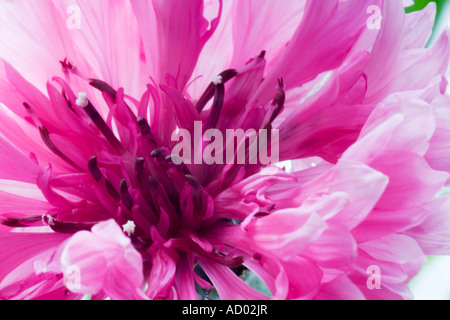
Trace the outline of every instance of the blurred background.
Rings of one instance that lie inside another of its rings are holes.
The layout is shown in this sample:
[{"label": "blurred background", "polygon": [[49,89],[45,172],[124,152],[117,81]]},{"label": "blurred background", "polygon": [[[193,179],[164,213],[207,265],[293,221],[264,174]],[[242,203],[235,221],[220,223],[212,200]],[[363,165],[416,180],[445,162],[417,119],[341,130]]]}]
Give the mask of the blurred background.
[{"label": "blurred background", "polygon": [[[443,256],[439,257],[429,257],[429,261],[425,263],[423,268],[417,276],[413,279],[411,281],[409,285],[415,300],[450,300],[450,256]],[[407,13],[420,10],[426,7],[427,4],[431,2],[435,2],[437,7],[437,13],[433,35],[430,40],[429,45],[430,45],[436,41],[438,35],[446,28],[450,28],[450,0],[405,0],[406,8]],[[447,91],[450,94],[450,85]],[[450,72],[448,75],[450,81]]]}]

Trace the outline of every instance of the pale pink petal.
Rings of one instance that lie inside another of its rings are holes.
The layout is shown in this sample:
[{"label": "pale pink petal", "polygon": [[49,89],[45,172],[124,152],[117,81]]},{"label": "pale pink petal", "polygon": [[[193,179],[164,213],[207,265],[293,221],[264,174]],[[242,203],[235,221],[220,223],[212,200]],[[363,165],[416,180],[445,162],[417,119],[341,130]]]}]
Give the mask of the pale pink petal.
[{"label": "pale pink petal", "polygon": [[[7,295],[15,294],[20,287],[27,284],[23,283],[22,275],[34,275],[35,270],[33,264],[34,261],[42,257],[42,254],[47,252],[50,256],[56,249],[58,245],[68,237],[66,234],[44,233],[31,233],[25,234],[0,231],[0,242],[2,249],[0,252],[0,291],[9,287],[8,292],[4,291],[1,294],[2,298],[6,298]],[[16,269],[20,268],[19,274],[13,275]],[[11,285],[15,286],[15,292],[11,292]],[[9,280],[5,280],[8,276]]]},{"label": "pale pink petal", "polygon": [[377,207],[389,210],[410,207],[421,204],[434,197],[442,188],[447,178],[447,173],[432,170],[424,159],[412,153],[393,151],[385,153],[383,158],[377,158],[369,163],[372,167],[389,177],[389,183],[385,192],[378,203]]},{"label": "pale pink petal", "polygon": [[362,242],[379,238],[392,234],[401,232],[422,224],[424,220],[428,217],[429,213],[428,211],[419,207],[414,208],[409,208],[401,210],[383,210],[375,209],[367,216],[365,220],[354,229],[353,228],[352,233],[358,242]]},{"label": "pale pink petal", "polygon": [[321,285],[320,291],[314,298],[318,300],[365,300],[365,297],[355,284],[346,276],[342,276],[330,282]]},{"label": "pale pink petal", "polygon": [[302,20],[289,44],[275,64],[254,96],[256,100],[264,103],[271,99],[276,93],[276,79],[282,77],[289,88],[293,88],[313,79],[321,73],[338,67],[346,57],[361,31],[366,25],[367,17],[365,13],[369,1],[343,2],[324,0],[326,1],[307,1]]},{"label": "pale pink petal", "polygon": [[267,60],[271,63],[280,53],[289,42],[296,28],[301,20],[306,0],[292,0],[280,2],[276,2],[264,0],[252,0],[250,1],[235,1],[232,8],[233,44],[234,46],[233,59],[230,65],[237,68],[245,64],[251,57],[256,56],[264,49],[267,53]]},{"label": "pale pink petal", "polygon": [[4,179],[8,179],[32,183],[36,183],[39,170],[37,164],[17,149],[10,143],[0,136],[0,161],[2,164],[0,170],[0,178]]},{"label": "pale pink petal", "polygon": [[73,270],[79,270],[79,287],[76,282],[69,289],[74,292],[89,294],[96,294],[103,290],[109,296],[113,299],[135,299],[141,296],[139,292],[143,281],[142,268],[142,260],[140,255],[131,245],[130,239],[126,237],[118,225],[112,219],[98,224],[93,227],[91,232],[85,231],[81,231],[72,236],[65,245],[61,257],[61,265],[67,282]]},{"label": "pale pink petal", "polygon": [[[156,40],[156,43],[151,43],[151,45],[156,45],[158,49],[157,59],[159,67],[158,71],[160,79],[163,80],[166,74],[170,74],[176,78],[178,89],[182,90],[187,83],[195,67],[199,55],[203,46],[210,36],[215,27],[211,30],[208,30],[208,22],[203,15],[203,2],[197,0],[180,3],[172,0],[166,1],[157,0],[152,2],[153,8],[155,13],[157,28],[157,38],[144,39],[144,41],[149,41]],[[144,5],[139,3],[135,3],[135,10]],[[184,50],[189,47],[188,51]]]},{"label": "pale pink petal", "polygon": [[450,251],[448,248],[449,242],[449,230],[450,226],[448,218],[449,215],[448,206],[450,202],[448,197],[444,196],[439,198],[424,205],[424,209],[430,213],[424,222],[405,231],[405,233],[413,237],[414,237],[426,255],[448,255]]}]

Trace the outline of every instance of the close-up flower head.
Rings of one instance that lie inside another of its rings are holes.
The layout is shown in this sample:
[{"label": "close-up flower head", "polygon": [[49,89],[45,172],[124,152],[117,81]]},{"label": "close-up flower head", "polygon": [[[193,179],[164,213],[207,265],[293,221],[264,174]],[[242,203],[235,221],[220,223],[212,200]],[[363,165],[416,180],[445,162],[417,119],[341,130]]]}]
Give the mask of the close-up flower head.
[{"label": "close-up flower head", "polygon": [[450,255],[450,100],[449,91],[450,28],[435,23],[444,16],[444,1],[429,2],[412,11],[413,1],[383,0],[0,0],[0,300],[105,300],[292,300],[414,299],[410,284],[431,257]]}]

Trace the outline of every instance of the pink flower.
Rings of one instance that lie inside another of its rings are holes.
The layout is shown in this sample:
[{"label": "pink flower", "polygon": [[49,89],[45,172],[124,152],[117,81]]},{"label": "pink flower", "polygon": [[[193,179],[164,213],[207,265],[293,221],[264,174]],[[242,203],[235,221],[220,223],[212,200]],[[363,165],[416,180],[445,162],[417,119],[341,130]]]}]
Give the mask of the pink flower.
[{"label": "pink flower", "polygon": [[[145,0],[117,1],[57,1],[43,0],[37,8],[24,1],[0,3],[0,111],[0,176],[2,188],[0,192],[0,297],[4,299],[80,299],[87,293],[94,299],[198,299],[202,288],[224,299],[390,299],[411,298],[406,284],[420,269],[427,255],[450,253],[448,196],[437,196],[447,183],[450,166],[450,128],[445,76],[449,61],[449,32],[445,32],[431,48],[424,48],[431,33],[435,8],[432,4],[420,12],[405,16],[401,2],[376,0],[208,1]],[[170,151],[178,143],[171,138],[181,128],[194,135],[196,120],[203,123],[202,131],[215,128],[225,135],[226,129],[279,129],[279,160],[294,160],[292,172],[263,164],[177,164]],[[383,9],[380,29],[367,28],[369,5]],[[254,273],[269,290],[260,292],[242,280]],[[379,270],[381,287],[371,288],[369,270]]]}]

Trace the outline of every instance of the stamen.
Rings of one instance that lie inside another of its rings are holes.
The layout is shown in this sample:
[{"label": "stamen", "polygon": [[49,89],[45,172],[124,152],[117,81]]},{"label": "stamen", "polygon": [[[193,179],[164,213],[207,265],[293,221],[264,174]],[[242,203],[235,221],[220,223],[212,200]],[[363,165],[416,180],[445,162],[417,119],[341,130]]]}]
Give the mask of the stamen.
[{"label": "stamen", "polygon": [[215,92],[213,104],[209,118],[206,128],[207,129],[215,128],[218,122],[224,100],[225,90],[224,84],[217,84],[215,88]]},{"label": "stamen", "polygon": [[150,142],[156,147],[158,146],[158,143],[155,141],[157,140],[155,136],[152,134],[150,125],[148,123],[146,119],[142,117],[138,117],[137,120],[138,127],[143,137],[144,135],[148,140]]},{"label": "stamen", "polygon": [[23,105],[31,118],[31,119],[37,128],[38,126],[38,128],[43,126],[40,120],[36,115],[31,107],[27,102],[23,102]]},{"label": "stamen", "polygon": [[150,126],[145,118],[141,117],[140,116],[137,120],[137,123],[140,131],[142,135],[146,135],[151,133],[151,129]]},{"label": "stamen", "polygon": [[104,179],[106,188],[108,192],[113,198],[118,199],[120,198],[120,196],[116,189],[113,186],[109,180],[104,177],[100,170],[98,166],[97,160],[98,159],[94,156],[89,159],[88,164],[88,169],[93,178],[99,183],[102,178]]},{"label": "stamen", "polygon": [[261,260],[262,257],[261,256],[259,253],[255,253],[252,258],[257,261]]},{"label": "stamen", "polygon": [[103,176],[103,175],[98,167],[97,162],[97,158],[94,156],[90,158],[88,162],[88,169],[94,179],[95,179],[98,183]]},{"label": "stamen", "polygon": [[50,138],[48,130],[44,126],[40,126],[39,129],[40,134],[43,141],[46,145],[51,151],[69,164],[75,168],[80,171],[85,171],[81,168],[76,164],[61,151],[53,142]]},{"label": "stamen", "polygon": [[131,210],[133,206],[133,199],[130,194],[128,190],[128,187],[126,182],[125,179],[122,179],[120,183],[119,192],[120,190],[120,198],[127,209],[131,211]]},{"label": "stamen", "polygon": [[198,210],[201,208],[202,202],[202,188],[200,184],[195,177],[189,174],[185,175],[186,180],[189,184],[191,187],[192,192],[192,196],[195,208]]},{"label": "stamen", "polygon": [[134,222],[132,220],[128,220],[127,223],[122,225],[123,231],[128,234],[129,238],[132,234],[134,234],[136,226]]},{"label": "stamen", "polygon": [[93,87],[97,89],[102,92],[106,93],[111,98],[114,103],[116,103],[117,99],[117,94],[116,90],[112,88],[109,84],[101,80],[95,79],[90,79],[90,80],[89,84]]},{"label": "stamen", "polygon": [[283,78],[279,78],[278,81],[278,85],[277,87],[278,91],[273,100],[272,103],[273,106],[276,106],[273,112],[269,121],[269,124],[271,124],[284,108],[285,100],[285,88]]},{"label": "stamen", "polygon": [[161,188],[158,182],[151,176],[149,176],[148,179],[148,185],[150,188],[149,192],[151,200],[151,205],[156,213],[158,213],[161,211],[160,210],[157,204],[157,200],[158,196],[162,196],[162,192],[160,188]]},{"label": "stamen", "polygon": [[[217,85],[213,82],[212,82],[207,88],[196,104],[196,108],[198,112],[199,113],[200,113],[208,102],[215,94]],[[234,77],[238,74],[237,70],[233,69],[228,69],[219,74],[216,78],[221,77],[221,81],[220,84],[224,84],[225,83]]]},{"label": "stamen", "polygon": [[59,61],[63,69],[63,70],[67,70],[72,71],[76,69],[76,67],[74,63],[67,58],[66,57],[63,61]]},{"label": "stamen", "polygon": [[66,102],[68,107],[74,114],[78,116],[72,105],[72,104],[66,93],[63,88],[61,95],[62,94],[63,97]]},{"label": "stamen", "polygon": [[164,151],[160,148],[156,148],[151,152],[151,156],[157,159],[160,163],[162,162],[166,162],[166,155]]},{"label": "stamen", "polygon": [[85,93],[80,92],[76,101],[77,105],[83,108],[86,113],[91,119],[107,140],[116,150],[123,151],[122,146],[120,142],[103,119],[94,107],[90,102]]},{"label": "stamen", "polygon": [[[165,157],[165,160],[169,163],[174,164],[176,168],[185,174],[186,174],[190,175],[191,173],[189,169],[183,161],[181,161],[181,158],[177,155],[169,155]],[[173,163],[173,158],[177,158],[179,161],[176,162],[180,164],[177,164]]]},{"label": "stamen", "polygon": [[95,223],[84,223],[70,222],[66,222],[60,221],[47,214],[43,214],[42,219],[43,223],[49,226],[53,231],[61,233],[67,233],[71,234],[84,230],[90,230]]},{"label": "stamen", "polygon": [[34,226],[37,222],[42,221],[43,217],[38,215],[39,216],[14,217],[5,217],[1,219],[1,223],[4,225],[11,227],[25,227]]},{"label": "stamen", "polygon": [[56,225],[55,224],[55,221],[53,217],[51,215],[45,214],[43,215],[42,216],[42,222],[47,225],[52,226]]},{"label": "stamen", "polygon": [[259,55],[258,54],[258,59],[262,60],[263,59],[265,58],[266,51],[264,50],[263,49]]},{"label": "stamen", "polygon": [[145,159],[142,157],[140,157],[135,160],[134,170],[136,171],[136,172],[138,176],[143,172]]},{"label": "stamen", "polygon": [[152,176],[149,176],[148,181],[150,186],[152,190],[159,192],[159,185],[156,181]]}]

